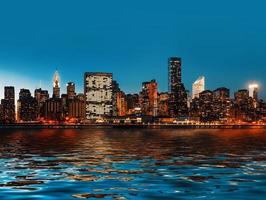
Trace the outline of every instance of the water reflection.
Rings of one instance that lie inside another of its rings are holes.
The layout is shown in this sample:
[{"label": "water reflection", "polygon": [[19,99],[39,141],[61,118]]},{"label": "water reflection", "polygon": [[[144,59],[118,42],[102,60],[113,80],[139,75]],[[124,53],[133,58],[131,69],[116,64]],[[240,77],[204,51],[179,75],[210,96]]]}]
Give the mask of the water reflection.
[{"label": "water reflection", "polygon": [[101,198],[108,199],[192,199],[196,198],[209,199],[264,199],[266,194],[266,132],[260,129],[244,130],[180,130],[168,129],[164,130],[116,129],[91,129],[84,130],[1,130],[0,141],[0,199],[76,199],[80,198],[95,199]]}]

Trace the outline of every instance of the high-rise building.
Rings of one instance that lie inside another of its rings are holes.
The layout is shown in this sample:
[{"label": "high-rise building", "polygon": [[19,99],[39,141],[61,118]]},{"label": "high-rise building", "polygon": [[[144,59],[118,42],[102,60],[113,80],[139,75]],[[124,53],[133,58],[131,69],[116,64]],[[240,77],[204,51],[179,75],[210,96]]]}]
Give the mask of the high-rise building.
[{"label": "high-rise building", "polygon": [[67,93],[68,99],[74,99],[76,95],[75,90],[75,83],[71,82],[70,81],[67,85]]},{"label": "high-rise building", "polygon": [[113,116],[117,116],[119,115],[118,106],[117,96],[120,91],[119,85],[117,81],[113,80],[112,83],[112,91],[113,89],[112,93],[113,95],[112,99],[113,105],[112,114]]},{"label": "high-rise building", "polygon": [[259,85],[257,84],[250,84],[249,87],[249,96],[256,100],[257,102],[258,100],[258,95]]},{"label": "high-rise building", "polygon": [[60,98],[60,79],[58,71],[56,71],[54,75],[53,82],[53,97],[56,98]]},{"label": "high-rise building", "polygon": [[127,112],[127,105],[126,96],[124,92],[120,91],[118,92],[117,92],[116,96],[117,100],[116,101],[117,109],[118,113],[117,116],[126,116]]},{"label": "high-rise building", "polygon": [[31,92],[27,89],[21,89],[19,94],[19,98],[17,104],[17,116],[18,121],[26,122],[35,121],[37,120],[38,114],[39,112],[38,107],[38,103],[36,99],[31,96]]},{"label": "high-rise building", "polygon": [[108,117],[112,116],[113,104],[113,98],[112,81],[113,77],[111,73],[90,72],[86,72],[84,78],[84,92],[86,100],[86,119],[94,119]]},{"label": "high-rise building", "polygon": [[63,117],[62,113],[62,100],[59,98],[51,98],[46,101],[44,106],[45,110],[45,119],[48,120],[62,121]]},{"label": "high-rise building", "polygon": [[157,116],[158,114],[158,86],[156,81],[154,80],[149,81],[151,82],[143,82],[142,85],[142,90],[140,94],[140,100],[142,111],[143,114],[149,116]]},{"label": "high-rise building", "polygon": [[4,117],[4,120],[2,120],[6,123],[14,123],[16,121],[15,112],[15,88],[12,86],[8,86],[4,88],[4,99],[2,101]]},{"label": "high-rise building", "polygon": [[45,116],[45,110],[44,106],[45,102],[49,99],[49,94],[47,90],[43,90],[40,88],[38,89],[36,89],[34,93],[34,96],[37,101],[38,105],[38,118],[41,119],[39,118],[44,118]]},{"label": "high-rise building", "polygon": [[239,90],[235,93],[235,97],[234,102],[235,100],[234,109],[234,118],[238,120],[245,120],[243,121],[249,120],[250,116],[250,102],[249,91],[245,89],[241,89],[243,90]]},{"label": "high-rise building", "polygon": [[169,116],[169,110],[168,106],[169,98],[169,94],[166,92],[162,92],[164,93],[159,93],[158,96],[158,116],[162,117],[166,117]]},{"label": "high-rise building", "polygon": [[182,84],[181,64],[181,58],[176,57],[172,57],[168,59],[168,70],[169,90],[169,95],[170,93],[169,102],[169,113],[171,117],[183,117],[188,115],[187,99],[187,95],[185,87],[183,83]]},{"label": "high-rise building", "polygon": [[85,98],[83,94],[78,94],[80,95],[74,96],[76,97],[72,99],[68,99],[68,117],[71,119],[75,119],[79,121],[80,121],[84,120],[86,115],[85,110]]},{"label": "high-rise building", "polygon": [[126,98],[127,102],[126,104],[127,106],[127,115],[139,115],[141,114],[140,99],[139,94],[127,94]]},{"label": "high-rise building", "polygon": [[201,76],[193,83],[192,88],[192,99],[197,98],[199,98],[199,94],[205,90],[205,77],[203,76]]},{"label": "high-rise building", "polygon": [[232,108],[233,104],[230,98],[230,91],[228,88],[222,87],[213,91],[213,111],[217,120],[230,121],[232,117]]}]

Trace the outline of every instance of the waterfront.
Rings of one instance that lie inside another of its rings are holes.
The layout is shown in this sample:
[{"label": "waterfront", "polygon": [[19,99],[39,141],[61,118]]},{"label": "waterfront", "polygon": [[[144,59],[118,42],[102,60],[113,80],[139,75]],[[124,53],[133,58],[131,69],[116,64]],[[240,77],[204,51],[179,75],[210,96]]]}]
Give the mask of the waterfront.
[{"label": "waterfront", "polygon": [[266,193],[266,131],[262,129],[228,129],[224,130],[200,129],[196,130],[190,129],[114,129],[94,128],[90,129],[62,129],[14,130],[2,129],[0,137],[0,199],[68,199],[91,198],[120,199],[244,199],[265,199]]}]

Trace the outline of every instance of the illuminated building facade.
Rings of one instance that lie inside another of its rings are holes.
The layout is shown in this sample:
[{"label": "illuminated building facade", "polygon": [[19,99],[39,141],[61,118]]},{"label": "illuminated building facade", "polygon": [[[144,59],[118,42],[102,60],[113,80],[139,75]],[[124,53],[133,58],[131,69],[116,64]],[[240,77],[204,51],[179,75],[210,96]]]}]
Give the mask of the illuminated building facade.
[{"label": "illuminated building facade", "polygon": [[142,90],[140,94],[140,101],[142,112],[143,115],[150,116],[154,116],[154,117],[158,115],[158,86],[156,81],[154,80],[149,81],[151,82],[143,82],[142,85]]},{"label": "illuminated building facade", "polygon": [[43,90],[40,88],[38,89],[36,89],[34,93],[34,96],[37,101],[38,107],[38,118],[40,119],[45,117],[45,109],[44,107],[45,103],[49,98],[49,94],[47,90]]},{"label": "illuminated building facade", "polygon": [[120,91],[119,85],[117,81],[113,80],[112,83],[112,104],[113,108],[112,109],[112,116],[119,116],[118,111],[118,105],[117,96]]},{"label": "illuminated building facade", "polygon": [[4,89],[4,98],[1,102],[3,109],[3,122],[6,123],[14,123],[16,121],[15,104],[15,88],[12,86],[6,86]]},{"label": "illuminated building facade", "polygon": [[169,100],[169,113],[171,117],[183,117],[188,115],[187,99],[187,95],[185,87],[183,83],[182,84],[181,64],[181,58],[176,57],[172,57],[168,59],[168,82],[169,82],[168,86],[170,95]]},{"label": "illuminated building facade", "polygon": [[38,108],[38,104],[37,100],[33,97],[32,98],[30,90],[26,89],[21,89],[19,95],[19,99],[17,103],[17,120],[20,122],[27,122],[36,121],[38,117],[39,112]]},{"label": "illuminated building facade", "polygon": [[163,93],[159,93],[158,96],[158,116],[161,117],[168,117],[169,115],[169,105],[168,107],[169,99],[169,94],[166,92],[161,92]]},{"label": "illuminated building facade", "polygon": [[68,99],[74,99],[76,95],[75,90],[75,83],[71,82],[68,82],[67,85],[67,93]]},{"label": "illuminated building facade", "polygon": [[53,98],[60,98],[60,80],[58,71],[56,71],[54,75],[53,82]]},{"label": "illuminated building facade", "polygon": [[215,115],[215,119],[217,120],[224,121],[230,121],[230,120],[232,116],[232,109],[233,103],[231,99],[230,98],[230,91],[228,88],[222,87],[213,91],[213,106],[214,110],[213,111]]},{"label": "illuminated building facade", "polygon": [[86,119],[94,119],[113,116],[112,115],[113,107],[113,100],[112,79],[112,74],[110,73],[98,73],[91,72],[89,73],[85,73],[84,80],[84,92],[86,99]]},{"label": "illuminated building facade", "polygon": [[63,121],[62,102],[60,98],[49,98],[45,103],[45,119],[48,120],[59,121]]},{"label": "illuminated building facade", "polygon": [[215,118],[213,102],[213,92],[209,90],[205,90],[199,94],[199,116],[201,121],[205,122],[209,121],[213,121],[217,118]]},{"label": "illuminated building facade", "polygon": [[255,118],[255,108],[253,103],[253,99],[250,97],[249,96],[249,91],[245,89],[241,89],[243,90],[238,90],[235,94],[234,114],[234,118],[237,120],[245,121],[249,121]]},{"label": "illuminated building facade", "polygon": [[85,96],[82,94],[80,94],[74,97],[75,98],[68,99],[68,116],[70,119],[74,119],[78,121],[80,121],[84,120],[86,115],[85,110]]},{"label": "illuminated building facade", "polygon": [[205,90],[205,78],[206,77],[202,76],[200,77],[193,83],[192,88],[192,99],[197,98],[199,98],[199,94]]},{"label": "illuminated building facade", "polygon": [[254,100],[258,101],[258,95],[259,85],[257,84],[250,84],[249,87],[249,96],[253,98]]},{"label": "illuminated building facade", "polygon": [[117,112],[118,112],[117,116],[126,116],[127,114],[127,102],[125,93],[121,91],[120,91],[118,92],[117,92],[116,96],[117,100],[116,98]]},{"label": "illuminated building facade", "polygon": [[127,102],[126,105],[127,103],[127,115],[141,115],[140,99],[139,94],[127,94],[126,98]]}]

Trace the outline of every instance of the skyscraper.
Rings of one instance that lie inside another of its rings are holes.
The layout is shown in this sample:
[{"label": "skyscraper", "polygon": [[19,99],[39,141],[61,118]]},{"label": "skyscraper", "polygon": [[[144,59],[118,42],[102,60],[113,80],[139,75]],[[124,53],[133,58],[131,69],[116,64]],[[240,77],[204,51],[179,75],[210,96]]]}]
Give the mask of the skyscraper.
[{"label": "skyscraper", "polygon": [[170,93],[172,93],[176,92],[177,88],[179,87],[182,82],[181,65],[181,58],[175,57],[170,57],[168,60],[168,88]]},{"label": "skyscraper", "polygon": [[44,106],[45,102],[49,99],[49,94],[47,90],[43,90],[40,88],[38,89],[36,89],[34,93],[34,96],[37,101],[38,105],[38,118],[44,118],[45,116],[45,110]]},{"label": "skyscraper", "polygon": [[205,90],[205,77],[203,76],[201,76],[193,83],[192,88],[192,99],[197,98],[199,98],[199,94]]},{"label": "skyscraper", "polygon": [[253,98],[257,101],[258,99],[258,95],[259,85],[257,84],[250,84],[249,87],[249,96]]},{"label": "skyscraper", "polygon": [[117,114],[117,116],[126,116],[127,112],[127,106],[126,95],[123,91],[119,91],[118,93],[117,91],[116,98]]},{"label": "skyscraper", "polygon": [[142,111],[143,114],[149,116],[157,116],[158,114],[158,86],[156,81],[154,80],[149,81],[151,82],[143,82],[142,85],[142,90],[140,94],[140,99],[141,103]]},{"label": "skyscraper", "polygon": [[187,95],[184,84],[182,83],[181,62],[181,58],[176,57],[172,57],[168,59],[168,75],[169,85],[168,83],[170,96],[169,99],[169,113],[171,117],[183,117],[188,115],[187,99]]},{"label": "skyscraper", "polygon": [[15,88],[12,86],[8,86],[4,88],[4,99],[2,101],[4,116],[4,122],[7,123],[14,123],[16,121],[15,112]]},{"label": "skyscraper", "polygon": [[39,111],[38,108],[38,103],[36,99],[31,96],[31,92],[27,89],[21,89],[19,95],[19,99],[17,105],[17,111],[18,121],[28,122],[31,121],[36,121],[38,116]]},{"label": "skyscraper", "polygon": [[56,98],[60,98],[60,79],[58,71],[56,71],[54,75],[53,82],[53,97]]},{"label": "skyscraper", "polygon": [[97,119],[105,117],[109,117],[112,116],[113,102],[113,96],[112,83],[113,77],[112,73],[89,72],[88,72],[84,74],[84,92],[86,100],[86,118],[89,119]]},{"label": "skyscraper", "polygon": [[67,85],[67,93],[68,99],[74,99],[75,95],[76,97],[75,88],[75,83],[71,82],[70,81]]}]

